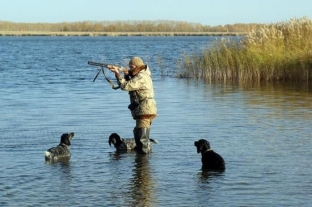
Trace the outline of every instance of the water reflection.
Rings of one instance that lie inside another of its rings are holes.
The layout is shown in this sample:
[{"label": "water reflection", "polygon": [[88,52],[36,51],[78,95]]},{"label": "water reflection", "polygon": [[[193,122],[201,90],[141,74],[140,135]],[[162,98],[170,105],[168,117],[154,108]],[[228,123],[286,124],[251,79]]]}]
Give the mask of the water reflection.
[{"label": "water reflection", "polygon": [[[115,152],[109,154],[111,162],[110,166],[111,168],[110,170],[112,174],[114,186],[123,186],[123,188],[116,189],[113,187],[110,191],[110,197],[115,204],[120,199],[129,206],[142,206],[146,207],[151,206],[155,203],[154,194],[153,190],[155,189],[156,185],[151,175],[151,167],[149,161],[151,155],[141,155],[134,152]],[[129,169],[130,169],[132,173],[129,173]]]},{"label": "water reflection", "polygon": [[225,171],[221,172],[215,171],[205,170],[201,170],[201,172],[199,172],[197,176],[199,180],[203,183],[206,182],[206,183],[218,177],[219,177],[223,176],[224,172]]},{"label": "water reflection", "polygon": [[[200,206],[208,206],[208,204],[212,204],[214,203],[213,199],[215,194],[222,194],[227,192],[221,192],[220,187],[221,189],[224,184],[223,177],[225,173],[223,172],[218,172],[206,170],[201,170],[197,173],[196,184],[196,191],[194,201],[196,201],[199,207]],[[202,204],[207,204],[205,205]]]},{"label": "water reflection", "polygon": [[312,85],[296,84],[294,83],[290,84],[286,84],[278,83],[280,84],[271,83],[267,83],[260,86],[255,86],[247,84],[241,86],[244,91],[248,93],[244,94],[250,98],[249,104],[255,105],[260,104],[265,104],[269,107],[281,109],[292,110],[296,110],[302,108],[312,109],[312,100],[311,93]]},{"label": "water reflection", "polygon": [[116,152],[110,152],[109,155],[112,160],[121,160],[122,159],[122,155],[127,153],[125,152],[120,152],[114,151]]},{"label": "water reflection", "polygon": [[[53,179],[59,176],[60,185],[59,186],[61,191],[63,192],[63,191],[68,193],[69,187],[72,180],[72,175],[71,171],[70,158],[61,158],[63,159],[59,159],[56,161],[45,161],[45,164],[51,166],[51,167],[50,171],[53,177]],[[66,185],[62,185],[65,183],[66,183]],[[55,181],[57,181],[56,179]]]},{"label": "water reflection", "polygon": [[154,195],[153,197],[154,182],[151,176],[149,161],[149,155],[144,155],[136,154],[134,165],[133,173],[133,177],[131,179],[131,206],[142,206],[146,207],[148,206],[152,206],[153,200]]},{"label": "water reflection", "polygon": [[48,165],[52,165],[60,163],[59,164],[61,165],[68,166],[70,165],[69,161],[70,163],[70,158],[60,158],[62,159],[54,160],[49,160],[45,161],[45,164]]}]

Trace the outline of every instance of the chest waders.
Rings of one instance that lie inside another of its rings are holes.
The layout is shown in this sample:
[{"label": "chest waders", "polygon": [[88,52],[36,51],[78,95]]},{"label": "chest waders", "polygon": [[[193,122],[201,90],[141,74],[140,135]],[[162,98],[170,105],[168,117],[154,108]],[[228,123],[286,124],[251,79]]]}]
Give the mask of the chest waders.
[{"label": "chest waders", "polygon": [[136,144],[136,149],[137,153],[144,154],[148,154],[151,150],[151,144],[149,138],[150,128],[140,127],[142,128],[137,128],[135,127],[133,131],[134,136]]}]

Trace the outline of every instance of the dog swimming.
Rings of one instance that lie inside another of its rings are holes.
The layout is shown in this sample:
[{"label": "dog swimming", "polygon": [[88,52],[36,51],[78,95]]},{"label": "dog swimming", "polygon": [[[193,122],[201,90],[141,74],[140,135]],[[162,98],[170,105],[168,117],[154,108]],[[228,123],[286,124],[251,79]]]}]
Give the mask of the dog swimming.
[{"label": "dog swimming", "polygon": [[[109,137],[109,138],[108,142],[111,147],[112,143],[116,149],[117,152],[124,152],[131,151],[135,150],[136,146],[135,139],[133,138],[122,138],[116,133],[112,133]],[[150,142],[156,144],[158,144],[158,141],[154,139],[149,139]]]},{"label": "dog swimming", "polygon": [[201,162],[202,160],[202,169],[208,170],[223,171],[225,170],[225,164],[224,160],[219,154],[215,152],[210,148],[210,142],[204,139],[200,139],[200,140],[194,142],[194,146],[195,145],[197,149],[197,153],[201,153],[202,157]]},{"label": "dog swimming", "polygon": [[45,160],[48,161],[57,161],[58,159],[65,158],[70,158],[71,155],[70,150],[71,140],[74,136],[74,132],[70,132],[72,133],[66,133],[62,134],[59,145],[56,146],[49,149],[44,153],[45,155]]}]

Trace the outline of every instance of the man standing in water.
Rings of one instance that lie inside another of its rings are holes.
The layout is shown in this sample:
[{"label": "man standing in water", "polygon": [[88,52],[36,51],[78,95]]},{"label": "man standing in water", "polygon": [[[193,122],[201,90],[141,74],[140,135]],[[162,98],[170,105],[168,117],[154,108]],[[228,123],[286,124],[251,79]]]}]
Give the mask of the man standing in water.
[{"label": "man standing in water", "polygon": [[110,71],[114,72],[118,84],[122,90],[129,92],[130,100],[130,104],[128,107],[131,111],[132,116],[135,121],[136,119],[136,125],[133,131],[134,136],[136,144],[136,150],[138,153],[145,154],[149,153],[151,149],[151,145],[149,139],[152,120],[156,117],[157,113],[156,102],[154,99],[154,91],[153,84],[151,76],[151,72],[148,66],[144,64],[143,60],[139,57],[132,57],[129,63],[129,70],[124,72],[124,77],[120,74],[117,66],[108,65]]}]

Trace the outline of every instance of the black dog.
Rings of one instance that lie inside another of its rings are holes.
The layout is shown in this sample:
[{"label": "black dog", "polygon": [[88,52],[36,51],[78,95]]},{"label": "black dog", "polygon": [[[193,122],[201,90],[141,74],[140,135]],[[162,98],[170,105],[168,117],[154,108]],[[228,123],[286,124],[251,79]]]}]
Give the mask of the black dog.
[{"label": "black dog", "polygon": [[[109,138],[108,142],[111,147],[111,144],[113,144],[116,149],[116,151],[120,152],[124,152],[128,151],[135,150],[136,146],[135,139],[133,138],[122,138],[116,133],[112,133],[109,137]],[[151,142],[157,144],[158,142],[158,141],[153,139],[149,139],[150,141]]]},{"label": "black dog", "polygon": [[201,158],[202,164],[202,169],[210,170],[223,171],[225,170],[225,163],[223,158],[217,153],[210,149],[210,144],[207,140],[203,139],[201,139],[199,140],[194,142],[194,144],[197,148],[197,153],[201,153],[202,155],[202,160]]},{"label": "black dog", "polygon": [[69,146],[71,145],[71,140],[74,136],[74,133],[72,132],[70,133],[65,133],[61,136],[60,143],[58,146],[48,149],[45,153],[45,160],[48,161],[55,161],[62,158],[69,158],[71,155]]}]

